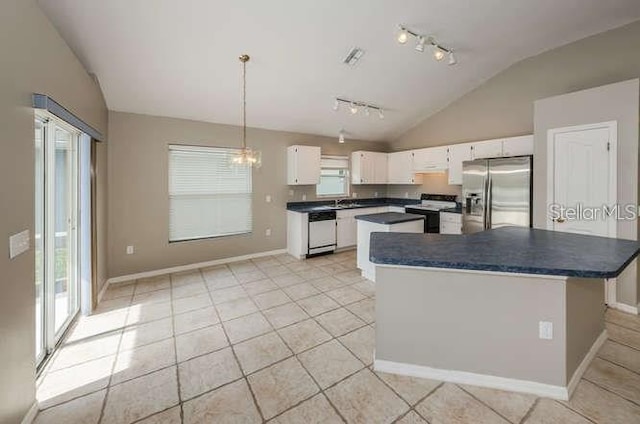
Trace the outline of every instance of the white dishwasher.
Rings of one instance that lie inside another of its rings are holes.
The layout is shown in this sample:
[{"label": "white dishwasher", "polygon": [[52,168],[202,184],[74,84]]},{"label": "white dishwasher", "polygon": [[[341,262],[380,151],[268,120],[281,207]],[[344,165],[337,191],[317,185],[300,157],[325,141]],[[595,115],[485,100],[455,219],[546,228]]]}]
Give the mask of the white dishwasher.
[{"label": "white dishwasher", "polygon": [[319,254],[333,252],[336,248],[336,210],[329,211],[313,212],[309,213],[308,244],[308,248],[307,257],[313,256]]}]

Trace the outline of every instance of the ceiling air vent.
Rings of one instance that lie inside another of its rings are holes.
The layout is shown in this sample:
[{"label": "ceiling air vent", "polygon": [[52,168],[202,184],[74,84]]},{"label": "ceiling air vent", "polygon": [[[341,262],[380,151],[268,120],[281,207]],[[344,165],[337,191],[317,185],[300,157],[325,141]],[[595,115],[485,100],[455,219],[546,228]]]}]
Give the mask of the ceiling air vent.
[{"label": "ceiling air vent", "polygon": [[357,47],[354,47],[343,60],[343,63],[348,64],[346,65],[354,66],[364,54],[363,50]]}]

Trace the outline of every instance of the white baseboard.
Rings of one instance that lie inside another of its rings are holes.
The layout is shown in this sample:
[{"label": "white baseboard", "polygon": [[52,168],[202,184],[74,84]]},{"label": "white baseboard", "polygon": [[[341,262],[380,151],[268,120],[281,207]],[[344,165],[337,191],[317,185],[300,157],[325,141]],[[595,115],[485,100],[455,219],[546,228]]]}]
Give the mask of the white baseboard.
[{"label": "white baseboard", "polygon": [[572,395],[580,380],[590,364],[597,354],[599,350],[605,342],[607,340],[608,336],[606,328],[598,337],[588,352],[585,356],[580,364],[577,368],[569,382],[567,388],[569,397]]},{"label": "white baseboard", "polygon": [[374,369],[377,371],[421,378],[425,378],[459,384],[465,384],[502,390],[529,394],[561,400],[569,400],[569,394],[566,387],[516,379],[452,370],[441,369],[376,359],[374,362]]},{"label": "white baseboard", "polygon": [[276,250],[268,251],[239,256],[220,259],[197,263],[185,265],[138,273],[110,278],[106,282],[105,287],[110,284],[126,282],[137,279],[153,277],[170,273],[174,273],[207,267],[257,258],[287,253],[287,249],[278,249]]},{"label": "white baseboard", "polygon": [[32,424],[34,421],[37,415],[39,409],[37,400],[35,400],[31,406],[27,413],[24,417],[21,422],[21,424]]},{"label": "white baseboard", "polygon": [[610,307],[630,314],[638,315],[639,313],[640,305],[634,306],[629,305],[618,302],[615,302],[617,303],[607,305]]},{"label": "white baseboard", "polygon": [[101,301],[109,286],[110,282],[108,279],[103,285],[103,286],[99,292],[97,298],[97,303],[98,305]]},{"label": "white baseboard", "polygon": [[444,381],[459,384],[466,384],[508,391],[531,394],[544,397],[567,401],[577,386],[582,376],[602,345],[607,339],[607,333],[605,329],[596,340],[574,373],[567,387],[529,381],[461,371],[434,368],[417,365],[374,359],[374,369],[377,371],[422,378]]}]

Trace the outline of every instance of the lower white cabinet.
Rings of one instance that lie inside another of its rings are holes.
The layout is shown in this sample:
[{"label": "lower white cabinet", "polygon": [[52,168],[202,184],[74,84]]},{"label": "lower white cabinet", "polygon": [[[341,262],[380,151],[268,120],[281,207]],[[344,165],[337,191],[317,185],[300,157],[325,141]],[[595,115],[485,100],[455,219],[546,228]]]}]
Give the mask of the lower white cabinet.
[{"label": "lower white cabinet", "polygon": [[457,213],[445,212],[440,212],[440,234],[462,234],[462,214]]},{"label": "lower white cabinet", "polygon": [[357,220],[354,218],[358,215],[364,215],[385,212],[389,209],[386,207],[377,207],[373,208],[368,208],[346,209],[337,211],[337,249],[357,246]]}]

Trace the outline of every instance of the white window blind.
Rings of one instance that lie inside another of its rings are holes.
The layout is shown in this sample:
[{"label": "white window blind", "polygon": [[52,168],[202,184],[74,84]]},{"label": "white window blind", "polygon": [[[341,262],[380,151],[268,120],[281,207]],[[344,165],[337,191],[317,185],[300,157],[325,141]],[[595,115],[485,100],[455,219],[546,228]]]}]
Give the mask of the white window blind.
[{"label": "white window blind", "polygon": [[316,195],[333,197],[338,196],[348,196],[349,192],[348,178],[349,166],[349,160],[347,157],[335,156],[323,156],[321,159],[321,171],[320,182],[316,187]]},{"label": "white window blind", "polygon": [[230,165],[232,155],[236,154],[238,149],[169,145],[169,179],[170,221],[169,225],[170,241],[179,241],[247,233],[252,231],[252,187],[250,167]]}]

